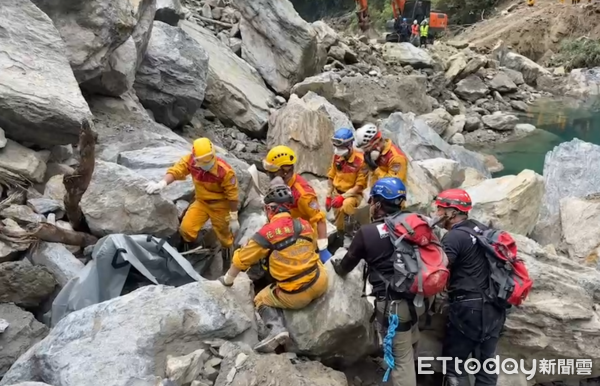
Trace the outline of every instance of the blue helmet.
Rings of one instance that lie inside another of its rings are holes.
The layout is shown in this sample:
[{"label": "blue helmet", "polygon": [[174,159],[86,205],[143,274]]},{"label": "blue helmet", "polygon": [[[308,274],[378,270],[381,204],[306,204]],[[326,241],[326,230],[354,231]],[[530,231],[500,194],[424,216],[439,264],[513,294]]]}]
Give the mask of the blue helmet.
[{"label": "blue helmet", "polygon": [[408,20],[405,18],[403,18],[403,21],[406,22]]},{"label": "blue helmet", "polygon": [[386,200],[392,201],[400,199],[406,199],[406,189],[404,184],[399,178],[393,177],[387,177],[379,180],[375,183],[370,192],[370,198],[380,197]]},{"label": "blue helmet", "polygon": [[354,135],[353,131],[347,128],[341,128],[337,130],[336,130],[332,138],[333,145],[338,147],[342,146],[346,146],[353,143],[354,141]]}]

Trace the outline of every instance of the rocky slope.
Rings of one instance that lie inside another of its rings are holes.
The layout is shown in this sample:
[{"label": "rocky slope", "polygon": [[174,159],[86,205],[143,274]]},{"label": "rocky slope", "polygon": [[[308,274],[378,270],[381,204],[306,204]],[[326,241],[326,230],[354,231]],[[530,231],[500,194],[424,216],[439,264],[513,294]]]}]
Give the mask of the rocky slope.
[{"label": "rocky slope", "polygon": [[[163,177],[165,169],[189,152],[192,138],[208,136],[219,146],[218,151],[235,169],[239,179],[241,232],[235,240],[241,245],[266,221],[258,195],[253,189],[248,167],[259,163],[269,145],[287,144],[299,152],[298,170],[309,179],[324,202],[326,187],[325,175],[333,153],[329,138],[335,129],[378,121],[387,136],[399,143],[411,160],[408,176],[409,208],[428,214],[432,199],[443,189],[462,186],[473,196],[475,217],[513,233],[537,283],[529,301],[510,316],[500,354],[528,359],[565,356],[599,361],[597,295],[600,278],[596,269],[600,252],[598,185],[585,174],[600,161],[600,147],[575,140],[548,153],[543,177],[525,169],[520,175],[491,179],[495,161],[462,147],[467,142],[515,139],[536,129],[519,125],[516,113],[527,109],[527,103],[547,94],[548,84],[559,80],[549,70],[501,45],[483,55],[462,42],[438,43],[425,51],[407,44],[385,44],[359,36],[341,36],[321,21],[310,24],[300,18],[287,0],[188,0],[184,6],[177,0],[87,0],[73,7],[55,1],[5,0],[0,10],[0,40],[0,83],[0,174],[0,386],[41,382],[49,386],[190,385],[272,384],[282,377],[297,385],[360,385],[339,371],[379,351],[374,326],[369,322],[373,306],[363,295],[360,266],[344,281],[330,269],[330,291],[303,311],[286,312],[285,318],[293,339],[287,355],[261,356],[250,351],[262,327],[254,315],[252,282],[244,274],[231,290],[207,279],[175,288],[152,285],[72,313],[48,330],[48,312],[57,293],[84,272],[97,239],[115,233],[167,236],[175,232],[194,194],[191,180],[175,182],[159,195],[147,196],[145,184]],[[422,352],[438,352],[441,328],[425,335]],[[538,383],[564,379],[558,375],[535,378]]]}]

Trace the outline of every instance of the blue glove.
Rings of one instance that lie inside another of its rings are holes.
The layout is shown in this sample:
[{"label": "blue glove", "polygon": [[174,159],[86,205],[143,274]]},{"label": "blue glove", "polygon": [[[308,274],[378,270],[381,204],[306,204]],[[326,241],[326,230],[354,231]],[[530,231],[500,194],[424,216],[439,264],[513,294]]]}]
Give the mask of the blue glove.
[{"label": "blue glove", "polygon": [[324,250],[319,251],[319,254],[321,262],[324,264],[331,259],[332,255],[328,250],[327,248],[323,249]]}]

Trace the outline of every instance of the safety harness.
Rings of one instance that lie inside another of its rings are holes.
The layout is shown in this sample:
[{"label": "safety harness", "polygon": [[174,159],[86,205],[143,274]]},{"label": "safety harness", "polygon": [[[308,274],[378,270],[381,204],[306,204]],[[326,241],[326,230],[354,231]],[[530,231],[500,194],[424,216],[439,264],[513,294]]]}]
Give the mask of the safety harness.
[{"label": "safety harness", "polygon": [[[293,219],[293,235],[275,243],[272,243],[263,236],[257,233],[251,238],[262,247],[269,250],[268,254],[266,256],[261,262],[262,267],[266,270],[268,275],[270,276],[269,258],[273,251],[281,251],[295,244],[297,240],[302,239],[307,241],[313,244],[313,240],[311,237],[300,235],[303,229],[302,224],[299,219]],[[297,289],[292,291],[285,290],[280,287],[278,288],[283,292],[289,294],[294,294],[302,292],[311,287],[320,277],[320,271],[317,263],[306,270],[284,280],[278,280],[279,283],[293,282],[311,274],[316,271],[315,277]]]}]

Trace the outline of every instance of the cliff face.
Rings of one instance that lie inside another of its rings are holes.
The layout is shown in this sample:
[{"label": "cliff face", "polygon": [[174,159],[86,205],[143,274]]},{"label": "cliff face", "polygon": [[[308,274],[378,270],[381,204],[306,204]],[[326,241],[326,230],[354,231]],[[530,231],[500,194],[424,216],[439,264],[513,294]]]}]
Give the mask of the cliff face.
[{"label": "cliff face", "polygon": [[301,17],[310,22],[325,18],[342,14],[352,10],[355,6],[355,0],[290,0]]}]

